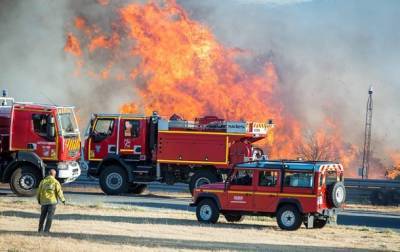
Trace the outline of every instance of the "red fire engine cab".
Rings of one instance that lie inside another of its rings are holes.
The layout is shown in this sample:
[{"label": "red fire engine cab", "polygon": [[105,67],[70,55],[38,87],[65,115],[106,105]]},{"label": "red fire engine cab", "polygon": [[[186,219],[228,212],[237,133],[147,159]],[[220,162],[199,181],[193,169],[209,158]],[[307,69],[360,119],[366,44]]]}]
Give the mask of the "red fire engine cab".
[{"label": "red fire engine cab", "polygon": [[80,167],[77,161],[80,157],[81,142],[73,107],[61,107],[57,106],[15,102],[13,98],[7,98],[4,91],[0,99],[0,182],[5,183],[9,183],[12,191],[20,196],[33,196],[40,181],[45,175],[47,170],[53,168],[57,170],[57,178],[63,183],[73,182],[81,173]]},{"label": "red fire engine cab", "polygon": [[141,193],[146,187],[146,183],[156,181],[171,184],[179,182],[188,183],[191,192],[200,185],[221,181],[234,164],[264,157],[262,150],[253,146],[252,143],[265,138],[268,130],[272,123],[238,122],[225,121],[213,116],[209,116],[191,121],[187,121],[174,114],[169,120],[162,119],[156,112],[152,115],[147,117],[122,114],[97,114],[93,115],[86,134],[85,145],[85,158],[88,164],[88,175],[99,178],[100,186],[105,193],[112,195],[126,192]]}]

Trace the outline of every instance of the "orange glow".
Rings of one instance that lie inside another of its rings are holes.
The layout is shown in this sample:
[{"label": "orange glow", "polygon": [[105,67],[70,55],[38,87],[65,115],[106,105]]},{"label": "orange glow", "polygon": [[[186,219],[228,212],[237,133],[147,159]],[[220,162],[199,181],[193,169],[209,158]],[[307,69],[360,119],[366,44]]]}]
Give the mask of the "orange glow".
[{"label": "orange glow", "polygon": [[[111,32],[103,32],[94,24],[89,25],[83,17],[76,18],[74,26],[80,40],[79,42],[73,34],[68,34],[65,51],[75,56],[82,66],[98,53],[104,53],[111,56],[101,62],[96,62],[92,65],[103,65],[101,70],[85,69],[87,75],[97,80],[104,79],[118,81],[130,82],[136,93],[131,96],[139,97],[140,101],[121,105],[120,113],[135,113],[140,112],[149,115],[154,111],[167,116],[176,113],[187,119],[208,115],[214,115],[230,120],[265,121],[270,118],[275,122],[276,127],[265,140],[260,143],[267,152],[270,158],[296,159],[300,157],[307,158],[308,154],[315,152],[317,157],[342,162],[346,168],[353,167],[352,171],[346,171],[348,175],[356,176],[356,169],[361,165],[359,147],[348,143],[343,138],[343,132],[329,117],[323,124],[310,138],[308,142],[304,135],[306,128],[296,116],[289,112],[282,101],[282,91],[279,85],[279,78],[276,67],[273,62],[267,60],[254,66],[254,71],[249,71],[239,64],[238,60],[253,56],[251,52],[228,48],[219,43],[208,27],[191,19],[185,10],[173,0],[167,0],[160,3],[153,1],[147,4],[135,3],[129,4],[117,10],[117,22],[111,24]],[[97,0],[100,5],[108,5],[108,0]],[[80,42],[84,52],[83,56],[80,47]],[[124,62],[135,62],[129,64]]]},{"label": "orange glow", "polygon": [[65,51],[74,55],[75,56],[81,56],[82,52],[80,47],[80,43],[78,39],[71,33],[70,32],[67,36],[66,43],[64,49]]},{"label": "orange glow", "polygon": [[387,177],[391,179],[400,179],[400,152],[395,152],[390,154],[390,157],[394,165],[393,165],[392,169],[389,169],[387,173]]}]

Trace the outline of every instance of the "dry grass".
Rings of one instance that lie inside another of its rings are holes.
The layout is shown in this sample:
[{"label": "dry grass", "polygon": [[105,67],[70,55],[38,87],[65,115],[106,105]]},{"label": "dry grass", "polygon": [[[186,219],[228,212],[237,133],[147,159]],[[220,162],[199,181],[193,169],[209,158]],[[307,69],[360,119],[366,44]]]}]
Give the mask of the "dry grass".
[{"label": "dry grass", "polygon": [[11,251],[111,251],[130,251],[134,250],[147,251],[192,250],[196,251],[207,250],[254,250],[290,251],[351,250],[359,249],[388,250],[400,250],[400,234],[389,230],[382,231],[365,228],[330,226],[320,230],[307,230],[303,228],[294,232],[287,232],[277,229],[274,219],[256,218],[250,218],[239,224],[229,224],[221,217],[219,223],[215,225],[202,225],[197,222],[193,213],[180,211],[162,210],[154,210],[136,207],[128,207],[121,209],[111,208],[103,205],[85,206],[73,205],[59,206],[56,212],[57,218],[53,224],[51,235],[36,234],[39,210],[37,205],[27,202],[15,201],[3,197],[0,201],[0,250]]}]

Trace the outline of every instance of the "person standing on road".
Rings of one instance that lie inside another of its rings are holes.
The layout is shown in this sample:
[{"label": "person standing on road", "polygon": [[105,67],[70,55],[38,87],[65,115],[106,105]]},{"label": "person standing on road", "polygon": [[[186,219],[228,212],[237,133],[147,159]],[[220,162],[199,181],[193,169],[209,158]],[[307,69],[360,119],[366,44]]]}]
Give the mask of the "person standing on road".
[{"label": "person standing on road", "polygon": [[61,201],[65,206],[65,200],[61,186],[61,184],[55,179],[56,173],[56,169],[51,169],[48,176],[42,180],[38,187],[37,196],[38,203],[41,205],[41,214],[40,216],[38,232],[43,232],[43,225],[46,219],[45,229],[44,227],[44,232],[50,232],[53,216],[55,212],[58,201]]}]

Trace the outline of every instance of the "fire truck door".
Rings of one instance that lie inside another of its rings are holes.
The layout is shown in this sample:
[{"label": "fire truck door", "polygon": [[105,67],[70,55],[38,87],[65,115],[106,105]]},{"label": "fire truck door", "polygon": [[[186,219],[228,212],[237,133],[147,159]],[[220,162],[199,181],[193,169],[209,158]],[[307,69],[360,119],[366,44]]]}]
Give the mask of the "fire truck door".
[{"label": "fire truck door", "polygon": [[55,123],[54,116],[51,112],[43,110],[34,111],[22,108],[15,108],[13,115],[14,115],[11,127],[12,136],[11,149],[34,151],[40,158],[47,160],[57,160],[57,150],[55,130]]},{"label": "fire truck door", "polygon": [[93,125],[93,129],[89,139],[89,160],[93,161],[102,160],[106,155],[116,153],[117,144],[116,124],[117,118],[100,118],[95,121]]},{"label": "fire truck door", "polygon": [[141,133],[143,125],[141,120],[137,119],[121,119],[120,129],[120,133],[119,150],[122,155],[133,155],[134,159],[139,159],[144,156],[140,156],[144,153],[144,141],[145,137]]},{"label": "fire truck door", "polygon": [[279,170],[259,170],[257,175],[256,188],[254,199],[255,210],[263,212],[273,212],[276,208],[278,201],[278,194],[280,190],[280,178],[279,174],[280,174]]},{"label": "fire truck door", "polygon": [[254,198],[253,190],[254,186],[253,171],[244,169],[242,170],[237,170],[236,174],[234,174],[230,182],[228,192],[228,201],[229,209],[233,210],[244,211],[253,211],[254,207],[254,203],[253,196]]}]

